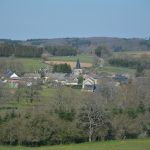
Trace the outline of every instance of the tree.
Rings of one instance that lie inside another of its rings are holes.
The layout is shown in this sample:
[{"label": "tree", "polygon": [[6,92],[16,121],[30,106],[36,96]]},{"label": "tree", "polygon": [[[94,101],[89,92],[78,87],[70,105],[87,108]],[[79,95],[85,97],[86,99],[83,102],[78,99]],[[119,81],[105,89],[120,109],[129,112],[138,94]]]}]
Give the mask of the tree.
[{"label": "tree", "polygon": [[13,54],[17,57],[40,57],[43,52],[43,49],[41,48],[39,48],[35,46],[26,46],[16,43],[11,44],[13,43],[2,43],[4,44],[0,44],[0,56],[2,56],[7,57],[12,55]]},{"label": "tree", "polygon": [[89,142],[93,141],[98,134],[97,134],[99,129],[103,127],[105,125],[106,121],[106,112],[105,114],[104,110],[98,101],[93,99],[91,99],[86,102],[85,103],[81,109],[80,112],[79,116],[81,125],[87,133],[88,135]]},{"label": "tree", "polygon": [[77,96],[75,94],[74,90],[70,88],[66,87],[68,88],[64,88],[62,87],[58,89],[55,95],[54,100],[55,100],[54,105],[55,111],[61,119],[68,121],[73,121],[75,117],[76,111],[75,111],[77,103],[77,100],[75,100]]},{"label": "tree", "polygon": [[78,84],[82,84],[84,79],[83,76],[79,75],[81,76],[78,76]]},{"label": "tree", "polygon": [[4,73],[8,70],[9,70],[16,73],[16,74],[21,75],[23,74],[25,69],[24,70],[24,66],[21,61],[13,59],[11,57],[9,58],[6,59],[6,58],[0,60],[0,73]]},{"label": "tree", "polygon": [[32,85],[34,84],[30,85],[32,86],[26,87],[25,91],[25,95],[27,102],[29,100],[31,103],[35,100],[40,100],[40,90],[39,92],[40,88],[38,85]]},{"label": "tree", "polygon": [[138,65],[136,71],[136,77],[143,76],[144,74],[144,67],[142,65]]},{"label": "tree", "polygon": [[93,66],[97,66],[99,61],[99,57],[96,55],[94,55],[93,58],[93,63],[92,61],[93,65]]},{"label": "tree", "polygon": [[25,94],[24,87],[23,87],[19,85],[19,86],[16,90],[14,96],[14,97],[19,104],[20,100],[24,98]]},{"label": "tree", "polygon": [[48,61],[49,59],[50,54],[46,51],[44,51],[41,56],[41,57],[43,60],[44,61]]},{"label": "tree", "polygon": [[43,78],[45,77],[47,69],[43,68],[41,68],[38,72],[40,73],[40,77]]},{"label": "tree", "polygon": [[115,139],[120,139],[133,138],[137,138],[137,137],[141,132],[142,129],[140,128],[142,128],[140,122],[139,124],[138,118],[132,119],[134,118],[129,118],[127,115],[123,114],[119,115],[117,115],[112,118],[112,124],[113,132]]},{"label": "tree", "polygon": [[111,55],[111,51],[106,47],[104,46],[100,46],[95,49],[95,54],[99,57],[101,58],[106,57]]},{"label": "tree", "polygon": [[6,84],[0,82],[0,104],[4,104],[8,103],[9,100],[10,102],[12,95],[12,93]]},{"label": "tree", "polygon": [[71,66],[66,63],[62,64],[54,64],[53,68],[53,72],[58,72],[67,73],[71,73]]},{"label": "tree", "polygon": [[48,51],[51,55],[58,56],[73,56],[77,55],[77,50],[72,47],[64,46],[52,46],[54,47],[50,46],[49,47],[45,47],[45,50]]}]

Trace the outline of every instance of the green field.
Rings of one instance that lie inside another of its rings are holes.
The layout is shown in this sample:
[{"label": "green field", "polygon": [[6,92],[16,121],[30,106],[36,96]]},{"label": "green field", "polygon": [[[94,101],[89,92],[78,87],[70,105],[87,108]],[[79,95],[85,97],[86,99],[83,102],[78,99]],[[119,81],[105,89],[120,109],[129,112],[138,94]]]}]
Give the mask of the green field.
[{"label": "green field", "polygon": [[42,61],[42,59],[38,58],[15,58],[18,60],[24,65],[25,72],[32,72],[36,71],[40,68],[46,66]]},{"label": "green field", "polygon": [[81,62],[92,63],[93,59],[93,56],[88,54],[80,54],[82,55],[72,56],[55,56],[48,58],[52,61],[65,61],[63,60],[68,61],[77,61],[78,58],[80,61]]},{"label": "green field", "polygon": [[136,140],[129,140],[117,141],[99,142],[91,143],[75,144],[67,145],[49,146],[43,146],[34,148],[32,147],[13,146],[0,146],[0,150],[32,150],[149,150],[150,148],[150,139],[140,139]]},{"label": "green field", "polygon": [[101,72],[105,72],[114,73],[120,74],[125,73],[134,74],[135,73],[135,69],[133,69],[122,67],[118,67],[107,65],[109,66],[104,66],[104,68],[98,70]]},{"label": "green field", "polygon": [[[51,88],[43,88],[40,92],[40,101],[38,100],[33,101],[32,103],[28,102],[24,99],[20,100],[19,104],[16,100],[14,102],[13,100],[9,102],[2,104],[1,104],[0,108],[4,108],[2,107],[6,108],[9,107],[13,109],[14,108],[18,108],[16,109],[21,111],[25,109],[26,110],[28,108],[33,108],[34,106],[49,105],[53,99],[54,96],[57,91],[57,89]],[[6,109],[1,109],[0,112],[2,112]]]},{"label": "green field", "polygon": [[150,58],[150,51],[123,51],[121,52],[114,52],[113,55],[116,56],[125,55],[123,54],[129,55],[134,57],[138,57],[144,55],[149,56]]},{"label": "green field", "polygon": [[[30,108],[31,109],[42,106],[45,106],[51,108],[51,105],[54,101],[55,95],[56,97],[56,91],[57,93],[58,89],[52,88],[42,87],[42,90],[40,90],[40,100],[34,100],[32,103],[28,101],[27,102],[25,98],[21,99],[19,103],[16,100],[12,100],[3,104],[0,105],[0,113],[7,111],[7,108],[11,108],[8,110],[13,110],[15,108],[19,111],[25,111]],[[81,94],[80,90],[76,89],[74,89],[74,91],[76,94],[77,95]],[[67,91],[71,88],[69,87],[67,87],[66,86],[65,91]]]},{"label": "green field", "polygon": [[[34,72],[38,70],[40,68],[45,66],[47,65],[43,63],[41,58],[15,58],[18,60],[24,65],[25,72]],[[92,63],[93,59],[93,57],[94,56],[85,54],[83,55],[82,53],[81,55],[73,56],[53,56],[49,58],[49,60],[54,61],[77,61],[78,57],[80,61],[81,62],[87,62]]]},{"label": "green field", "polygon": [[[40,68],[45,66],[47,65],[43,63],[41,58],[14,58],[15,62],[16,60],[18,64],[19,63],[23,64],[24,70],[26,72],[34,72],[38,70]],[[12,60],[8,57],[0,57],[0,60],[4,61],[8,61],[9,59]]]},{"label": "green field", "polygon": [[[44,63],[43,63],[41,58],[15,58],[15,59],[20,61],[24,66],[25,73],[26,72],[34,72],[41,68],[41,67],[48,66]],[[79,54],[81,55],[73,56],[55,56],[49,57],[49,60],[52,61],[73,61],[75,62],[79,57],[80,62],[92,63],[93,61],[93,55],[85,54]],[[108,64],[102,69],[99,70],[103,72],[121,73],[130,73],[132,74],[136,71],[133,69],[122,67],[117,67],[111,66]],[[143,54],[144,52],[116,52],[115,51],[114,56],[116,55],[127,54],[132,54],[130,55],[142,53]]]}]

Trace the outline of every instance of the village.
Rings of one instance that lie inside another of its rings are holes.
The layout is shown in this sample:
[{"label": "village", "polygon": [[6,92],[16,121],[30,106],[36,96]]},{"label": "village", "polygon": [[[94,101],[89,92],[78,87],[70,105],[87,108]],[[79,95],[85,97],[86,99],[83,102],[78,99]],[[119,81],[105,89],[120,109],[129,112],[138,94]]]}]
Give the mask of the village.
[{"label": "village", "polygon": [[0,17],[1,21],[0,26],[0,150],[101,150],[150,150],[150,21],[149,17],[150,11],[150,0],[84,0],[0,0]]},{"label": "village", "polygon": [[[18,88],[21,86],[31,87],[33,84],[37,84],[39,81],[51,88],[58,88],[64,86],[72,87],[73,88],[82,90],[80,91],[95,92],[100,92],[102,87],[104,83],[111,87],[118,87],[122,84],[127,84],[130,78],[132,77],[128,74],[106,73],[98,73],[95,71],[88,69],[90,68],[82,67],[78,58],[77,60],[74,67],[72,67],[71,73],[52,72],[52,71],[47,68],[41,68],[33,73],[26,73],[22,76],[20,76],[8,69],[1,76],[0,83],[3,84],[7,85],[8,87],[13,89]],[[98,67],[102,68],[105,62],[101,62]]]}]

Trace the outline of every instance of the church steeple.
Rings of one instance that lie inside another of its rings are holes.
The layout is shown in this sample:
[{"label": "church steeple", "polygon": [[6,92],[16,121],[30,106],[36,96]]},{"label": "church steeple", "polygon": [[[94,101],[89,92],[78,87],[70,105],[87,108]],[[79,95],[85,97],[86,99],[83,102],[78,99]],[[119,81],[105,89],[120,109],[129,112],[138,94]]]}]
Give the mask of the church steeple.
[{"label": "church steeple", "polygon": [[76,64],[76,69],[81,69],[80,62],[78,58]]}]

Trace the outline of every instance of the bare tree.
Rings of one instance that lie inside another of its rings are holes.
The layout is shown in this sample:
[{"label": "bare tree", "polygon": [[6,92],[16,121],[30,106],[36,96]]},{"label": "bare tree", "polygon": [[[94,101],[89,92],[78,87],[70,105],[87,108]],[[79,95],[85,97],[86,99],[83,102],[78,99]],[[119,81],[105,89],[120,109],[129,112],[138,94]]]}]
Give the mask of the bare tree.
[{"label": "bare tree", "polygon": [[89,100],[88,99],[82,107],[81,110],[79,117],[80,117],[81,125],[85,130],[87,133],[88,134],[89,142],[93,141],[97,135],[99,129],[103,127],[105,125],[106,121],[106,114],[102,105],[100,105],[100,101],[92,99]]},{"label": "bare tree", "polygon": [[44,61],[48,61],[50,56],[50,54],[46,51],[44,51],[41,56],[41,57],[43,60]]}]

